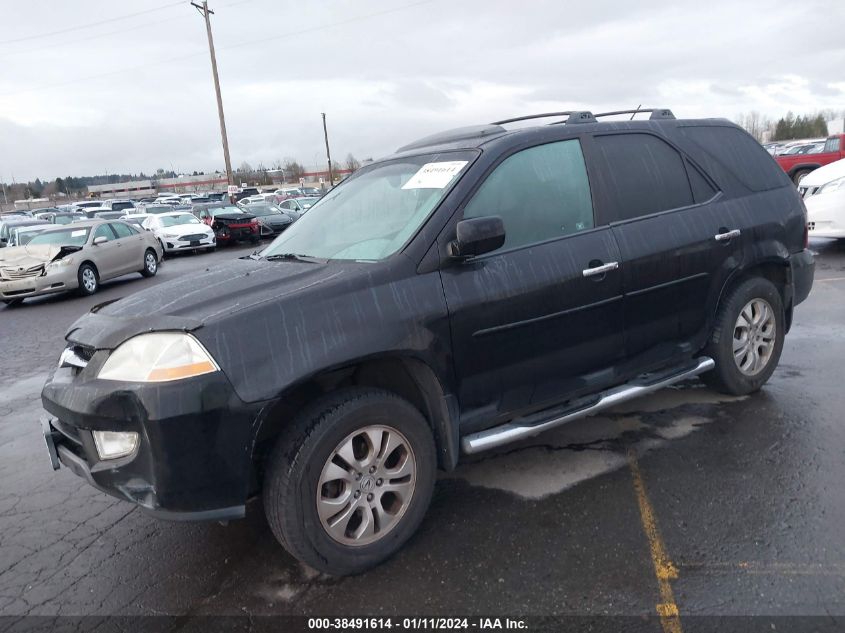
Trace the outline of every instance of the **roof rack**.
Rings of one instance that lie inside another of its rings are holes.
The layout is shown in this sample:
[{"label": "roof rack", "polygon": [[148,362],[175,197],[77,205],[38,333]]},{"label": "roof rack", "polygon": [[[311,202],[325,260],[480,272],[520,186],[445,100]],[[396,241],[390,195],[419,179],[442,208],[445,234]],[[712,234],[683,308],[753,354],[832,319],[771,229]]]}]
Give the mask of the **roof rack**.
[{"label": "roof rack", "polygon": [[574,113],[569,111],[565,111],[563,112],[559,112],[547,113],[517,117],[494,122],[492,125],[502,125],[532,119],[553,117],[566,116],[570,116]]},{"label": "roof rack", "polygon": [[637,108],[637,109],[606,112],[593,115],[597,118],[601,117],[626,114],[630,114],[635,115],[639,113],[651,113],[649,120],[673,120],[676,118],[670,109],[663,108]]},{"label": "roof rack", "polygon": [[652,113],[648,120],[672,120],[676,118],[669,109],[661,108],[639,108],[631,110],[621,110],[594,114],[588,111],[569,111],[545,113],[532,115],[528,115],[506,119],[494,122],[492,125],[500,125],[534,119],[566,116],[567,120],[550,123],[550,125],[588,123],[593,123],[597,122],[597,118],[602,117],[625,114],[630,114],[635,115],[639,113]]}]

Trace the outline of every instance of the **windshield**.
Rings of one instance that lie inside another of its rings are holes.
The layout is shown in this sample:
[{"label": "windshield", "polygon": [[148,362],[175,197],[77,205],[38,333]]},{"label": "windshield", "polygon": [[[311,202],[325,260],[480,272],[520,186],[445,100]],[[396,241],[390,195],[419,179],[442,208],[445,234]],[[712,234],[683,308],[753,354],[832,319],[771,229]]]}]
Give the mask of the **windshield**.
[{"label": "windshield", "polygon": [[73,215],[56,215],[53,221],[55,224],[59,224],[63,225],[65,224],[69,224],[73,221],[74,217]]},{"label": "windshield", "polygon": [[309,213],[303,216],[264,250],[262,256],[290,253],[328,259],[381,260],[398,251],[420,227],[443,198],[459,175],[476,156],[476,152],[464,151],[407,157],[373,165],[361,170],[341,185],[325,195]]},{"label": "windshield", "polygon": [[164,216],[160,218],[161,224],[164,227],[188,224],[200,224],[200,221],[196,217],[191,214],[186,213],[175,216]]},{"label": "windshield", "polygon": [[84,228],[69,228],[65,230],[59,230],[42,233],[32,238],[29,243],[31,245],[62,245],[60,246],[72,245],[83,246],[86,242],[91,228],[86,227]]},{"label": "windshield", "polygon": [[316,203],[320,199],[315,197],[316,198],[300,198],[296,200],[303,208],[308,209]]},{"label": "windshield", "polygon": [[218,207],[209,209],[209,212],[214,216],[222,214],[241,214],[246,213],[238,207],[230,206],[225,207]]},{"label": "windshield", "polygon": [[145,208],[144,211],[149,214],[158,214],[169,213],[174,210],[172,206],[166,205],[150,205]]}]

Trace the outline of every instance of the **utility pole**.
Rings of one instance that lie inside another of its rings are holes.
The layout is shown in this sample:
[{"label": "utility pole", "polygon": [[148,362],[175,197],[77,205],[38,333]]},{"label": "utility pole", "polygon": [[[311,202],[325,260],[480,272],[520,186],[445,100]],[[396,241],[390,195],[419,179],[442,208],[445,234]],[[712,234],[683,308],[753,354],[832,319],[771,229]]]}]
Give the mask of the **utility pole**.
[{"label": "utility pole", "polygon": [[324,135],[327,155],[328,168],[329,182],[329,187],[333,186],[333,175],[329,144],[327,132],[326,119],[326,114],[321,112],[324,131]]},{"label": "utility pole", "polygon": [[226,171],[228,184],[233,186],[234,182],[229,151],[227,135],[221,93],[214,47],[210,19],[210,15],[215,13],[208,8],[207,0],[203,0],[201,5],[191,1],[192,6],[196,7],[203,16],[206,24],[207,33],[213,77],[216,95]]}]

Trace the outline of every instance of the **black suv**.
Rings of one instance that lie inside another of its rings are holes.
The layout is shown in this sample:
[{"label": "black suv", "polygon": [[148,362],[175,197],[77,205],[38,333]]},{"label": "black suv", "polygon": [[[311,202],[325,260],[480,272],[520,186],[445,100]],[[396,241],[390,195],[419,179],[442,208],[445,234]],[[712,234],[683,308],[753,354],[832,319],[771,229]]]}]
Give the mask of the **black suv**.
[{"label": "black suv", "polygon": [[556,113],[561,122],[509,130],[504,126],[527,117],[444,133],[412,143],[349,177],[260,253],[198,272],[95,308],[71,326],[58,367],[43,388],[44,432],[54,465],[64,464],[91,484],[163,518],[228,520],[244,516],[246,500],[260,491],[272,531],[292,555],[332,575],[360,572],[394,553],[421,523],[432,494],[437,468],[454,469],[460,453],[474,453],[528,436],[697,374],[721,391],[743,395],[759,389],[775,370],[795,307],[811,290],[814,266],[807,244],[805,208],[789,178],[749,135],[726,120],[676,120],[668,110],[651,110],[650,120],[599,122],[590,112]]}]

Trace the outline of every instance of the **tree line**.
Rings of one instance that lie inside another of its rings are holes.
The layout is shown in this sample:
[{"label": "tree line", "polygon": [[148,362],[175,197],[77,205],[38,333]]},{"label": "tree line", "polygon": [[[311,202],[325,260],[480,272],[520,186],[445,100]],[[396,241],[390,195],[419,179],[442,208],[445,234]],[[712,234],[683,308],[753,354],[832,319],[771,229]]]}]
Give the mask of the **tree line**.
[{"label": "tree line", "polygon": [[791,111],[776,121],[755,111],[740,114],[736,122],[753,136],[758,142],[790,140],[808,138],[818,138],[827,136],[827,122],[832,120],[845,118],[845,110],[823,110],[815,113],[796,115]]},{"label": "tree line", "polygon": [[[32,181],[13,183],[0,183],[0,202],[46,197],[64,196],[75,197],[86,195],[88,186],[140,180],[154,180],[166,178],[174,178],[180,175],[176,171],[159,168],[152,176],[141,172],[137,174],[110,174],[74,177],[68,176],[50,181],[42,181],[39,177]],[[297,182],[306,172],[304,166],[292,157],[274,162],[272,167],[266,168],[262,162],[254,169],[247,161],[234,171],[236,183],[243,181],[268,185],[279,179],[279,173],[267,174],[272,170],[280,170],[287,182]],[[333,170],[347,170],[353,172],[360,168],[361,162],[350,153],[343,161],[333,161]],[[206,172],[194,171],[191,175],[201,175]],[[362,162],[373,162],[370,157]]]}]

